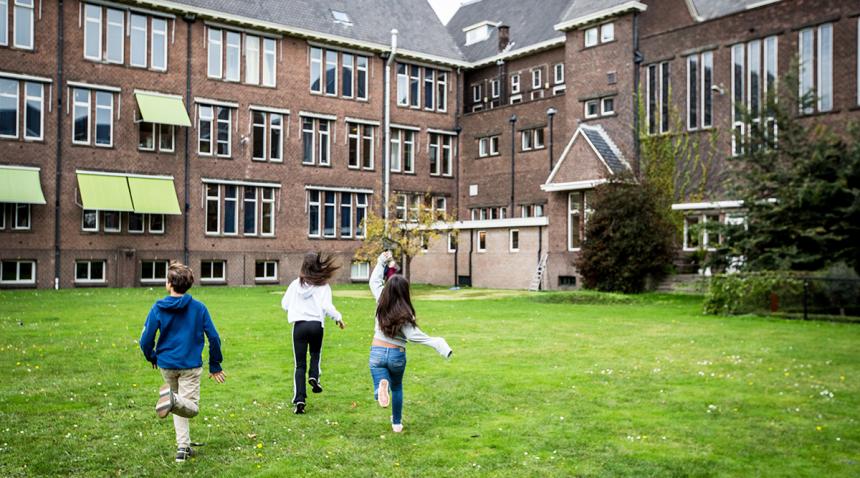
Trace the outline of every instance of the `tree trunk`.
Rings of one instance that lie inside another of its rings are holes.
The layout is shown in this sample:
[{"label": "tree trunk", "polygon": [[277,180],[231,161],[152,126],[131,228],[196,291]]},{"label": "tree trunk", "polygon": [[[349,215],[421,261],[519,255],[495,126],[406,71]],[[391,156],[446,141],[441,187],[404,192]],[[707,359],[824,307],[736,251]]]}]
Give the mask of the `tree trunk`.
[{"label": "tree trunk", "polygon": [[405,271],[404,275],[407,280],[411,283],[411,265],[413,258],[413,257],[409,255],[405,255]]}]

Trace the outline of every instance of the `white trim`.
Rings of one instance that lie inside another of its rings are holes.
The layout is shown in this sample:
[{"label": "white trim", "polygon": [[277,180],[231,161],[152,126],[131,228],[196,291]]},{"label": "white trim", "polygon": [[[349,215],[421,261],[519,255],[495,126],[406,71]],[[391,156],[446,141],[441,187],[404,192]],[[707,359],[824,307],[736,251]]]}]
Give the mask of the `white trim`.
[{"label": "white trim", "polygon": [[394,123],[391,123],[390,126],[392,129],[396,129],[409,130],[418,132],[422,131],[420,127],[406,125]]},{"label": "white trim", "polygon": [[139,94],[155,96],[163,97],[167,98],[174,99],[184,100],[184,96],[177,94],[162,93],[160,92],[148,90],[135,89],[132,94]]},{"label": "white trim", "polygon": [[34,82],[49,83],[49,84],[54,82],[51,78],[35,76],[24,74],[6,72],[0,71],[0,78],[5,78],[10,79],[27,81]]},{"label": "white trim", "polygon": [[591,14],[582,16],[553,25],[555,30],[563,31],[607,17],[616,15],[628,11],[626,10],[634,9],[644,13],[648,6],[638,1],[629,1],[620,5],[595,12]]},{"label": "white trim", "polygon": [[430,133],[452,136],[458,136],[458,133],[456,131],[448,130],[444,130],[431,128],[427,128],[425,132]]},{"label": "white trim", "polygon": [[485,21],[487,20],[467,26],[462,29],[463,32],[467,32],[467,31],[475,29],[485,25],[496,27],[502,24],[500,23],[502,22]]},{"label": "white trim", "polygon": [[271,39],[282,39],[284,36],[257,30],[249,29],[227,24],[209,21],[202,22],[208,27],[221,30],[231,30],[235,32],[249,34],[253,36],[267,37]]},{"label": "white trim", "polygon": [[157,179],[174,180],[174,176],[156,175],[147,175],[128,173],[120,173],[99,171],[85,170],[75,170],[75,175],[80,174],[102,176],[109,176],[131,178],[153,179]]},{"label": "white trim", "polygon": [[477,68],[489,64],[493,64],[500,60],[507,60],[537,52],[538,51],[552,48],[558,46],[563,46],[566,41],[566,36],[560,36],[524,47],[508,51],[464,65],[467,68]]},{"label": "white trim", "polygon": [[750,10],[761,7],[769,5],[780,2],[782,0],[761,0],[761,1],[749,4],[745,7],[746,10]]},{"label": "white trim", "polygon": [[555,192],[572,191],[592,189],[599,185],[608,183],[609,179],[599,179],[595,180],[588,180],[568,182],[564,183],[546,184],[541,185],[541,190],[548,192]]},{"label": "white trim", "polygon": [[11,170],[16,170],[37,171],[41,171],[40,167],[25,166],[5,165],[0,165],[0,170],[4,169]]},{"label": "white trim", "polygon": [[[700,22],[704,20],[704,19],[698,12],[692,0],[685,0],[686,5],[689,13],[695,22]],[[769,0],[767,1],[773,1]]]},{"label": "white trim", "polygon": [[359,118],[351,117],[345,117],[345,122],[370,126],[380,126],[381,124],[379,121],[363,119]]},{"label": "white trim", "polygon": [[81,3],[88,3],[116,9],[149,15],[163,18],[174,19],[177,17],[172,14],[160,11],[147,9],[114,2],[105,0],[87,0]]},{"label": "white trim", "polygon": [[265,106],[251,104],[249,106],[249,110],[270,113],[285,115],[290,115],[291,113],[289,109],[284,109]]},{"label": "white trim", "polygon": [[[205,184],[237,185],[238,186],[267,187],[276,188],[280,189],[282,184],[278,183],[274,183],[251,181],[237,180],[221,179],[205,178],[201,178],[201,181]],[[244,199],[240,198],[239,200],[241,201]]]},{"label": "white trim", "polygon": [[724,200],[722,201],[686,203],[677,203],[672,205],[672,210],[678,211],[699,210],[722,209],[728,209],[741,208],[744,204],[742,200]]},{"label": "white trim", "polygon": [[[558,191],[569,190],[570,185],[574,185],[585,181],[581,181],[570,183],[563,183],[556,185],[551,184],[555,176],[566,159],[576,140],[580,135],[584,136],[589,145],[597,156],[607,169],[611,176],[615,174],[600,153],[587,136],[581,131],[584,129],[589,129],[600,132],[604,135],[607,144],[619,160],[629,169],[630,165],[622,155],[620,151],[602,127],[581,125],[577,130],[565,148],[559,160],[543,185],[541,185],[541,189],[545,191]],[[564,186],[564,189],[556,189],[560,186]]]},{"label": "white trim", "polygon": [[[519,233],[520,233],[519,229],[510,229],[509,232],[509,252],[515,253],[520,251],[520,244],[519,246],[520,238]],[[513,246],[513,236],[516,231],[517,235],[517,246],[515,249]]]},{"label": "white trim", "polygon": [[319,113],[304,111],[300,111],[299,114],[300,117],[305,117],[319,119],[323,120],[336,121],[338,116],[335,115]]},{"label": "white trim", "polygon": [[119,93],[123,90],[119,87],[89,83],[85,82],[71,81],[67,81],[67,86],[69,87],[85,89],[94,90],[99,90],[117,93]]},{"label": "white trim", "polygon": [[[202,97],[194,97],[194,103],[198,104],[202,104],[208,106],[218,106],[228,108],[239,109],[239,104],[237,103],[218,100]],[[213,111],[213,118],[215,118],[217,123],[217,115]]]},{"label": "white trim", "polygon": [[517,218],[512,218],[485,220],[478,220],[458,221],[450,223],[439,222],[430,227],[434,230],[453,230],[488,229],[517,228],[540,227],[548,226],[549,222],[549,218],[545,216],[541,217]]},{"label": "white trim", "polygon": [[305,190],[309,191],[313,190],[317,191],[338,192],[356,193],[365,194],[374,194],[373,189],[356,188],[342,187],[326,186],[306,185]]}]

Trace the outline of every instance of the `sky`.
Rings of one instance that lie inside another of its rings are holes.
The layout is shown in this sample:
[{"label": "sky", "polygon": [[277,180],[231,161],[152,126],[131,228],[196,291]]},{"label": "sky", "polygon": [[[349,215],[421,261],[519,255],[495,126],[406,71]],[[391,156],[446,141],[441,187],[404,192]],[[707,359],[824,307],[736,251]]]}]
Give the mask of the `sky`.
[{"label": "sky", "polygon": [[429,0],[430,3],[443,23],[447,23],[454,14],[460,5],[461,0]]}]

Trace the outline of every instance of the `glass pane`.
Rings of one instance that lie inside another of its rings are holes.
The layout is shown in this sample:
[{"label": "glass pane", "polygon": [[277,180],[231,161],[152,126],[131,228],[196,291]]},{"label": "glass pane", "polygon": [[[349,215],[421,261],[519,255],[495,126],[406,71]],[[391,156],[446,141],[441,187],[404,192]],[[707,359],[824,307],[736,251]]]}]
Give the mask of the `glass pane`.
[{"label": "glass pane", "polygon": [[90,278],[93,280],[104,280],[104,267],[105,263],[100,261],[95,261],[90,263]]},{"label": "glass pane", "polygon": [[[101,23],[102,7],[97,5],[85,4],[84,47],[84,52],[85,58],[94,59],[101,59]],[[19,40],[16,34],[16,43]]]},{"label": "glass pane", "polygon": [[256,209],[257,192],[255,187],[246,187],[244,189],[244,205],[243,210],[244,224],[243,231],[247,234],[256,234],[256,223],[257,207]]},{"label": "glass pane", "polygon": [[232,81],[239,81],[240,77],[240,56],[241,34],[234,32],[226,32],[226,66],[225,79]]},{"label": "glass pane", "polygon": [[33,262],[18,262],[18,280],[23,281],[30,281],[34,280],[33,269]]},{"label": "glass pane", "polygon": [[112,145],[112,125],[113,103],[113,93],[105,92],[96,92],[96,144],[103,145]]},{"label": "glass pane", "polygon": [[162,70],[166,69],[167,65],[166,59],[167,37],[167,21],[163,19],[152,18],[152,68]]},{"label": "glass pane", "polygon": [[18,82],[14,80],[0,78],[0,135],[17,136],[18,100]]},{"label": "glass pane", "polygon": [[353,55],[344,53],[342,60],[342,94],[346,97],[353,97],[353,77],[354,57]]},{"label": "glass pane", "polygon": [[[76,262],[76,279],[81,280],[85,280],[89,278],[89,263],[85,262]],[[5,273],[5,266],[4,271]]]},{"label": "glass pane", "polygon": [[141,122],[139,125],[139,148],[141,149],[150,150],[154,149],[154,123]]},{"label": "glass pane", "polygon": [[125,12],[113,9],[107,9],[107,16],[106,56],[107,61],[118,63],[122,63],[124,54],[123,50],[124,44]]},{"label": "glass pane", "polygon": [[42,138],[42,119],[43,97],[43,85],[36,83],[26,83],[26,109],[25,116],[26,120],[25,127],[25,136],[29,138]]},{"label": "glass pane", "polygon": [[326,94],[330,94],[332,95],[336,94],[337,76],[337,52],[333,51],[326,51]]},{"label": "glass pane", "polygon": [[172,125],[159,125],[159,146],[162,151],[172,151],[174,148],[174,130]]},{"label": "glass pane", "polygon": [[214,29],[210,29],[208,36],[208,77],[221,78],[222,44],[222,34],[221,30]]},{"label": "glass pane", "polygon": [[259,83],[259,69],[260,47],[260,38],[256,36],[248,35],[245,38],[245,82],[253,84]]},{"label": "glass pane", "polygon": [[132,14],[130,22],[130,59],[131,65],[143,67],[147,65],[146,59],[147,41],[147,17],[145,16]]},{"label": "glass pane", "polygon": [[144,223],[143,214],[133,213],[128,213],[128,226],[129,232],[142,232],[144,229]]}]

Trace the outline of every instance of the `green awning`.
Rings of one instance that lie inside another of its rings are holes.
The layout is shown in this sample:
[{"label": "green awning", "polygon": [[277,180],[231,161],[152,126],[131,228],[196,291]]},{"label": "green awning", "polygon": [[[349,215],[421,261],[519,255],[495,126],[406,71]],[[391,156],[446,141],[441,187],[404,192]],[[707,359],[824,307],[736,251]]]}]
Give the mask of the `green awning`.
[{"label": "green awning", "polygon": [[143,121],[160,124],[188,127],[192,124],[181,98],[172,96],[134,92]]},{"label": "green awning", "polygon": [[154,178],[128,177],[128,183],[134,207],[134,212],[139,213],[176,215],[181,215],[181,211],[172,179],[164,178]]},{"label": "green awning", "polygon": [[77,173],[78,184],[84,209],[133,212],[134,210],[127,178],[119,175],[106,175],[82,173]]},{"label": "green awning", "polygon": [[40,182],[40,170],[37,168],[13,166],[0,166],[0,203],[41,204],[46,204]]}]

